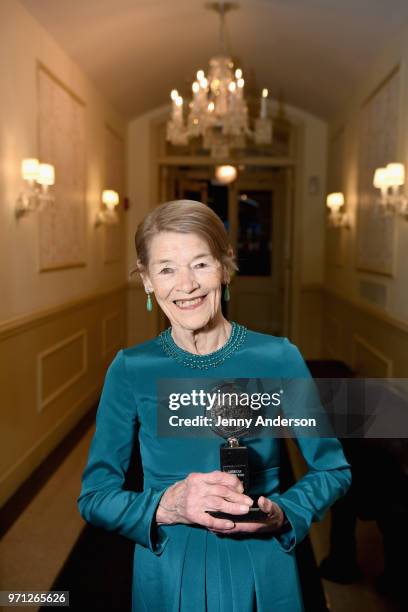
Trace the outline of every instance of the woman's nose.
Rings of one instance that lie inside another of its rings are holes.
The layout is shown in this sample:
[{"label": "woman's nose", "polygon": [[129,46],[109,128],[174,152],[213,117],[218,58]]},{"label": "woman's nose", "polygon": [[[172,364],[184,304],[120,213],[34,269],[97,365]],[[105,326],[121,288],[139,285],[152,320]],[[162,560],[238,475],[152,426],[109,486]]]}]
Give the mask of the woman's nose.
[{"label": "woman's nose", "polygon": [[177,278],[177,288],[181,290],[186,292],[190,292],[199,287],[199,284],[196,279],[193,270],[186,268],[179,270]]}]

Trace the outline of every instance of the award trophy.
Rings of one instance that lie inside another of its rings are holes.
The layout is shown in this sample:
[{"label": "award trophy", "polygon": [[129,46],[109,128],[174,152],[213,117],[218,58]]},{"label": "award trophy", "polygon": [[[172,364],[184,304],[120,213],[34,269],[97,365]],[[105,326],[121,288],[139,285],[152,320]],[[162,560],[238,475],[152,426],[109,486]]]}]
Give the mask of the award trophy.
[{"label": "award trophy", "polygon": [[[220,471],[234,474],[243,482],[244,492],[248,496],[250,480],[249,469],[248,448],[239,441],[249,430],[244,423],[246,419],[254,417],[250,406],[243,406],[230,400],[227,406],[223,401],[215,402],[213,406],[208,412],[213,424],[211,428],[214,433],[226,439],[226,444],[220,447]],[[256,500],[247,514],[236,515],[218,511],[207,511],[210,515],[216,518],[229,519],[235,522],[263,522],[268,516],[256,504]],[[213,394],[220,391],[220,395],[226,394],[239,396],[242,390],[229,381],[212,389]]]}]

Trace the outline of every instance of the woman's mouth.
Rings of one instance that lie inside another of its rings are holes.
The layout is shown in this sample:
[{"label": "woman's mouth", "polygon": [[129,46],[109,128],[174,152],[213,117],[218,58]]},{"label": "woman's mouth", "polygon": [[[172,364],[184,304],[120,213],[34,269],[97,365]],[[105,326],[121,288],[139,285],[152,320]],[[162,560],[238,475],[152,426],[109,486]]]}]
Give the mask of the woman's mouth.
[{"label": "woman's mouth", "polygon": [[199,297],[191,299],[177,300],[174,302],[178,307],[179,308],[185,310],[190,310],[198,308],[204,301],[206,296],[199,296]]}]

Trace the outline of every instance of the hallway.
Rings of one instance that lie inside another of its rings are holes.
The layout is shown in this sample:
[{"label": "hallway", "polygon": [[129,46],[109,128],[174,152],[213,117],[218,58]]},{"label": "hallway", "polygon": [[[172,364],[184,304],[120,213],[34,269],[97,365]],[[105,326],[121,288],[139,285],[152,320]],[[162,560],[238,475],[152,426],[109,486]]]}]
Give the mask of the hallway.
[{"label": "hallway", "polygon": [[[408,269],[408,0],[182,0],[0,0],[0,389],[0,500],[2,524],[0,575],[1,590],[47,590],[70,573],[86,529],[76,504],[95,426],[95,414],[109,366],[129,349],[139,370],[129,379],[136,389],[151,384],[139,403],[127,397],[118,413],[122,429],[105,427],[109,448],[118,445],[116,460],[128,446],[129,416],[141,425],[152,416],[142,402],[157,404],[157,372],[183,380],[185,366],[201,373],[232,356],[236,369],[216,371],[248,381],[285,372],[285,353],[291,366],[305,362],[331,372],[332,394],[337,380],[374,381],[371,395],[350,396],[350,413],[338,412],[346,431],[334,434],[343,441],[344,456],[337,442],[337,461],[326,451],[321,454],[305,444],[297,456],[289,434],[288,457],[297,482],[308,470],[314,483],[297,507],[299,524],[290,536],[294,542],[320,504],[338,491],[343,496],[352,463],[351,503],[343,516],[335,504],[305,537],[312,586],[331,612],[399,612],[398,604],[375,590],[375,582],[387,567],[393,589],[402,582],[395,560],[408,549]],[[319,579],[318,566],[329,554],[331,532],[348,559],[355,555],[353,532],[342,527],[357,521],[358,563],[364,575],[351,585]],[[249,448],[258,473],[272,486],[278,472],[280,450],[258,452],[258,440]],[[169,217],[137,238],[137,227],[162,204],[177,201]],[[197,595],[211,600],[211,555],[218,546],[204,560],[204,585]],[[294,566],[280,585],[300,599]],[[293,499],[275,508],[287,530]],[[163,478],[173,483],[184,477],[165,460]],[[210,456],[197,451],[196,472],[209,472]],[[144,440],[149,458],[157,461],[161,451],[153,452],[158,435]],[[352,437],[362,444],[351,461],[345,449]],[[256,570],[247,594],[253,606],[256,577]],[[121,380],[115,392],[124,394],[131,388]],[[115,537],[97,542],[115,549]],[[161,256],[149,262],[153,243]],[[128,501],[133,510],[141,498],[130,495]],[[301,499],[307,478],[294,493]],[[194,213],[208,220],[194,226]],[[369,421],[378,405],[381,418]],[[109,578],[117,581],[120,563]],[[253,343],[241,344],[249,333]],[[230,584],[219,593],[232,593]],[[192,218],[181,207],[191,207]]]}]

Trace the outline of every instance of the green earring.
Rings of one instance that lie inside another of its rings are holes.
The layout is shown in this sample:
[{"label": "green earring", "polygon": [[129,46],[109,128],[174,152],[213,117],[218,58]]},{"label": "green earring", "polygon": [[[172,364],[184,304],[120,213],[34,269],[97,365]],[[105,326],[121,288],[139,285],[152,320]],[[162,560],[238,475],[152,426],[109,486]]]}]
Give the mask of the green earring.
[{"label": "green earring", "polygon": [[229,301],[230,299],[230,297],[229,284],[227,283],[224,290],[224,294],[223,296],[225,301]]},{"label": "green earring", "polygon": [[150,292],[148,292],[147,295],[146,308],[148,312],[151,312],[153,308],[153,304]]}]

